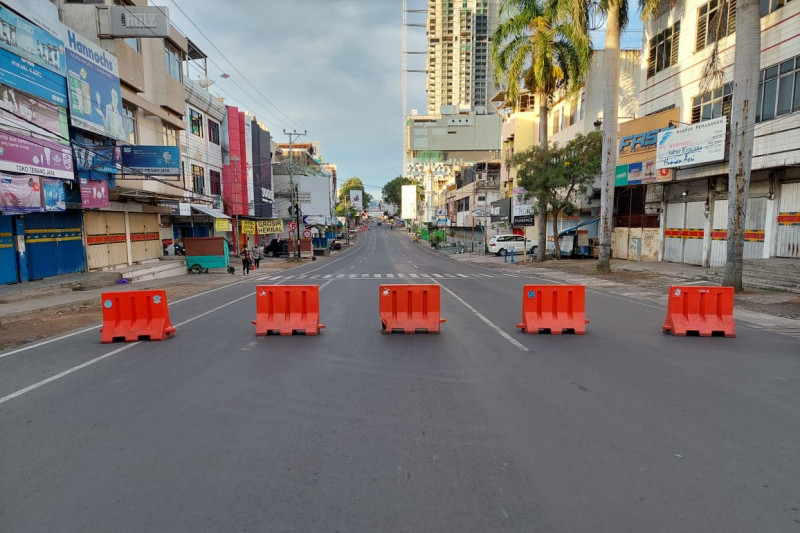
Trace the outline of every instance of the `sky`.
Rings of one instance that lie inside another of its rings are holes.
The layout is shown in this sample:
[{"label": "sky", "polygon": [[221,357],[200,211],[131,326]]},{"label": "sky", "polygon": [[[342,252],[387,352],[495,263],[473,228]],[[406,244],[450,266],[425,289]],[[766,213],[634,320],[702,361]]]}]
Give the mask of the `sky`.
[{"label": "sky", "polygon": [[[225,103],[249,112],[269,128],[276,142],[289,142],[283,130],[305,132],[296,142],[318,141],[323,160],[337,165],[339,184],[352,177],[360,178],[369,194],[379,198],[384,184],[402,174],[403,99],[402,64],[403,11],[400,0],[152,0],[151,4],[167,6],[172,24],[207,54],[207,76],[213,83],[209,89],[211,93],[225,98]],[[425,114],[424,74],[409,73],[406,112],[416,109]],[[406,49],[411,52],[426,51],[425,28],[408,27]],[[631,31],[623,34],[623,48],[641,43],[641,25],[635,14],[631,19]],[[424,69],[425,55],[407,55],[407,69]],[[201,62],[192,62],[188,77],[197,80],[205,77]],[[408,10],[426,9],[427,0],[407,0]],[[425,14],[407,13],[407,23],[425,23]],[[593,35],[597,47],[602,47],[602,31]]]},{"label": "sky", "polygon": [[[155,0],[153,4],[167,6],[172,24],[199,47],[208,57],[207,67],[211,93],[225,98],[225,102],[253,114],[269,128],[276,142],[290,142],[284,131],[307,131],[307,136],[296,137],[297,142],[319,141],[323,160],[336,165],[339,184],[352,177],[360,178],[369,194],[379,198],[384,184],[402,174],[403,101],[402,96],[402,1],[394,0]],[[409,96],[409,104],[424,110],[424,81],[416,74],[415,96]],[[189,77],[196,80],[204,77],[201,62],[191,62]]]}]

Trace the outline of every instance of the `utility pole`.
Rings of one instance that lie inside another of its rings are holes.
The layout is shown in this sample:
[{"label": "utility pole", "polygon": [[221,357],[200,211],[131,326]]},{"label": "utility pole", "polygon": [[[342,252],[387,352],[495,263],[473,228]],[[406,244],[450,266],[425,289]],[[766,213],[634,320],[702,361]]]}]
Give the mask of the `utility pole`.
[{"label": "utility pole", "polygon": [[296,231],[295,259],[300,260],[300,219],[299,196],[298,186],[294,183],[293,176],[293,141],[295,137],[303,136],[307,134],[307,130],[301,133],[296,131],[288,132],[284,129],[284,134],[289,136],[290,152],[289,177],[290,175],[290,193],[292,196],[292,204],[294,211]]}]

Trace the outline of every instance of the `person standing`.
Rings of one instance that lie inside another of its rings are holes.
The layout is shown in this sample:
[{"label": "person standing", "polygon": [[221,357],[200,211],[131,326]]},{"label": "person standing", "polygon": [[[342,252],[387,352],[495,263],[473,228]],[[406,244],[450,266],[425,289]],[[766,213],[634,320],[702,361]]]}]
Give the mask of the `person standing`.
[{"label": "person standing", "polygon": [[260,264],[261,256],[261,251],[259,247],[255,246],[253,249],[252,253],[252,257],[255,270],[256,269],[258,269]]},{"label": "person standing", "polygon": [[243,275],[249,275],[252,262],[252,257],[250,253],[249,249],[245,248],[243,249],[241,257],[242,259]]}]

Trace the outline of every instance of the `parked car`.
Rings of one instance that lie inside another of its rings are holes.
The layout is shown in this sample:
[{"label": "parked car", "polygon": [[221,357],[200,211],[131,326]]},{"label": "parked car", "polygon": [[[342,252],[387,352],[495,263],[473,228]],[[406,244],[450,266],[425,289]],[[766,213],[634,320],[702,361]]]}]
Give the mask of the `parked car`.
[{"label": "parked car", "polygon": [[513,250],[515,254],[522,254],[527,248],[528,254],[536,254],[538,247],[537,242],[530,239],[525,239],[523,235],[509,234],[501,234],[491,238],[488,244],[489,252],[498,255],[503,255],[504,252],[509,253]]},{"label": "parked car", "polygon": [[267,257],[273,257],[288,256],[288,241],[284,240],[272,239],[269,245],[264,247],[264,255]]}]

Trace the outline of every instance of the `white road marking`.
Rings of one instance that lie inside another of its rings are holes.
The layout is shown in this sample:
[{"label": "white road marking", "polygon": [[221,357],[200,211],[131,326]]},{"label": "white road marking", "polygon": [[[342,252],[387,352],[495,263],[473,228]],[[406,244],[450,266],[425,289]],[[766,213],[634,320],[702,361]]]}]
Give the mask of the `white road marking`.
[{"label": "white road marking", "polygon": [[436,273],[433,273],[432,276],[436,278],[443,278],[444,276],[440,274]]},{"label": "white road marking", "polygon": [[323,276],[324,279],[329,279],[333,277],[333,275],[332,274],[328,274]]},{"label": "white road marking", "polygon": [[465,274],[457,274],[457,276],[464,278],[469,278],[469,276]]},{"label": "white road marking", "polygon": [[482,314],[476,309],[451,290],[440,283],[440,287],[447,292],[477,316],[481,320],[498,333],[502,337],[510,343],[522,351],[528,352],[530,350],[514,338]]},{"label": "white road marking", "polygon": [[388,273],[390,274],[386,274],[386,277],[389,278],[393,278],[395,277],[394,274]]},{"label": "white road marking", "polygon": [[356,278],[357,276],[357,274],[349,274],[349,278]]},{"label": "white road marking", "polygon": [[[381,274],[374,274],[375,279],[376,278],[380,278],[382,277]],[[391,276],[387,274],[387,277]]]},{"label": "white road marking", "polygon": [[340,279],[344,277],[344,274],[337,274],[336,277],[338,279]]}]

